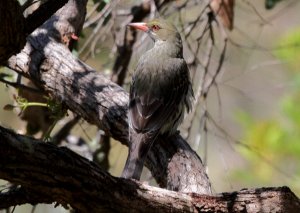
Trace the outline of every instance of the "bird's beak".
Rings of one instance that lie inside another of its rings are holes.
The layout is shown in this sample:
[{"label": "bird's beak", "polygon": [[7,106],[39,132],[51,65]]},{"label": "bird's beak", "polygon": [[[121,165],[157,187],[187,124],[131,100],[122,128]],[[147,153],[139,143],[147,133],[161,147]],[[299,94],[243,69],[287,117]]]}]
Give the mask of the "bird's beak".
[{"label": "bird's beak", "polygon": [[138,23],[131,23],[127,25],[136,29],[141,30],[145,32],[147,32],[149,29],[146,23],[140,22],[136,22]]}]

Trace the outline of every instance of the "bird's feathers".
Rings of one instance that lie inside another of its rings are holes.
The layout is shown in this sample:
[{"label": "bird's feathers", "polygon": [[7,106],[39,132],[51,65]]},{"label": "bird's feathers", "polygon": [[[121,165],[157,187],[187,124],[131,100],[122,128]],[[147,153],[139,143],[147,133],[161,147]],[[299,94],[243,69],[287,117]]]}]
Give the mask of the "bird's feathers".
[{"label": "bird's feathers", "polygon": [[[184,60],[179,58],[170,58],[165,60],[163,64],[157,65],[149,64],[149,60],[139,64],[136,70],[135,77],[133,80],[130,92],[129,118],[131,127],[138,132],[146,132],[159,130],[167,123],[170,118],[170,115],[174,114],[174,116],[182,116],[180,115],[175,115],[177,111],[182,111],[180,104],[183,103],[189,89],[189,75],[187,66]],[[152,72],[152,77],[149,77],[149,72]],[[162,75],[155,73],[156,72],[162,72]],[[164,79],[160,77],[164,75]],[[147,87],[143,86],[147,84]],[[187,107],[189,110],[189,104]]]},{"label": "bird's feathers", "polygon": [[183,118],[185,107],[188,111],[191,107],[192,91],[188,68],[182,56],[182,42],[179,34],[174,26],[162,20],[155,20],[148,23],[134,23],[130,25],[147,33],[155,42],[154,47],[143,54],[139,61],[133,77],[130,92],[129,114],[130,136],[130,147],[127,160],[121,177],[139,179],[142,171],[143,163],[151,146],[155,141],[157,136],[161,134],[170,135],[174,134]]}]

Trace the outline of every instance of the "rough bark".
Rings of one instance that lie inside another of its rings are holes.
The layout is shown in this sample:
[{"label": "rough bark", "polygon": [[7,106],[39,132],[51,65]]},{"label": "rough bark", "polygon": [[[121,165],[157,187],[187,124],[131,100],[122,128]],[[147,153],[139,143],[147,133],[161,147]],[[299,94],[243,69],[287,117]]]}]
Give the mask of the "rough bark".
[{"label": "rough bark", "polygon": [[[126,145],[128,142],[127,116],[128,94],[122,88],[91,68],[78,59],[74,57],[64,44],[60,43],[60,37],[71,32],[75,32],[81,27],[85,11],[79,10],[86,1],[82,0],[74,1],[70,0],[68,4],[59,11],[39,29],[36,30],[27,38],[28,42],[20,54],[10,58],[9,63],[9,67],[30,78],[38,85],[49,93],[55,99],[61,102],[71,110],[85,119],[92,124],[94,124],[105,131],[107,135],[111,136]],[[163,139],[154,146],[147,160],[147,164],[160,186],[175,190],[210,194],[210,183],[201,160],[185,141],[178,134],[170,139]],[[191,162],[193,165],[193,170],[190,169],[185,162]],[[179,177],[180,174],[185,174],[184,178]]]},{"label": "rough bark", "polygon": [[25,44],[27,35],[31,33],[35,29],[46,21],[52,15],[68,1],[66,0],[49,0],[36,11],[25,19],[23,16],[23,9],[17,0],[0,0],[0,32],[2,32],[0,35],[0,65],[5,65],[7,60],[13,55],[21,51]]},{"label": "rough bark", "polygon": [[193,193],[185,193],[175,192],[153,187],[130,180],[113,177],[101,169],[94,163],[78,155],[66,148],[62,147],[60,148],[50,143],[44,143],[28,137],[18,135],[11,131],[4,128],[0,127],[0,176],[11,181],[16,184],[21,185],[6,193],[0,193],[0,209],[13,205],[28,203],[36,204],[38,202],[49,203],[56,202],[61,204],[66,207],[69,205],[79,212],[199,212],[300,212],[300,202],[296,196],[286,187],[272,188],[266,188],[219,194],[215,196],[201,195]]},{"label": "rough bark", "polygon": [[26,31],[27,35],[34,31],[35,29],[41,25],[46,21],[59,9],[69,1],[67,0],[49,0],[44,3],[35,11],[26,18],[26,23],[25,21],[26,27]]},{"label": "rough bark", "polygon": [[21,6],[19,4],[17,0],[0,0],[0,33],[1,31],[0,38],[0,66],[5,64],[9,57],[17,53],[24,47],[26,40],[26,35],[24,34],[25,30],[25,20],[22,14]]}]

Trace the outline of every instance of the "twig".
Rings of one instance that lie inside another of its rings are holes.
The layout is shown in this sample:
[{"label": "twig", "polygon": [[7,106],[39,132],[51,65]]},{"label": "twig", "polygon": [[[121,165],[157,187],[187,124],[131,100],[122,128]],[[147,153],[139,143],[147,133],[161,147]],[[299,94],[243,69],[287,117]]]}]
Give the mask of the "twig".
[{"label": "twig", "polygon": [[19,83],[13,82],[8,81],[0,77],[0,82],[2,82],[15,88],[20,89],[28,90],[28,91],[40,94],[42,94],[44,93],[40,90],[30,87],[27,86]]},{"label": "twig", "polygon": [[51,139],[51,142],[57,145],[59,145],[62,141],[63,140],[68,136],[73,127],[77,124],[80,119],[79,115],[78,117],[77,115],[76,117],[66,123]]}]

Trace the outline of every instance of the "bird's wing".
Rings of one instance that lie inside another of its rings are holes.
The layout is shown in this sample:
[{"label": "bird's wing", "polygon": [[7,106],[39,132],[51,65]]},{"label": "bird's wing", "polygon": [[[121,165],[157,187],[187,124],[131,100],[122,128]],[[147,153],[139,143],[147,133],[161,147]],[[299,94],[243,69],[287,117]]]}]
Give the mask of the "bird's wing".
[{"label": "bird's wing", "polygon": [[[178,106],[186,95],[188,91],[190,84],[189,74],[187,66],[183,59],[175,58],[171,58],[164,61],[163,65],[154,65],[150,66],[144,63],[140,63],[137,68],[136,73],[131,86],[130,95],[129,116],[130,126],[138,132],[149,132],[159,130],[178,109]],[[149,72],[152,72],[151,78]]]}]

